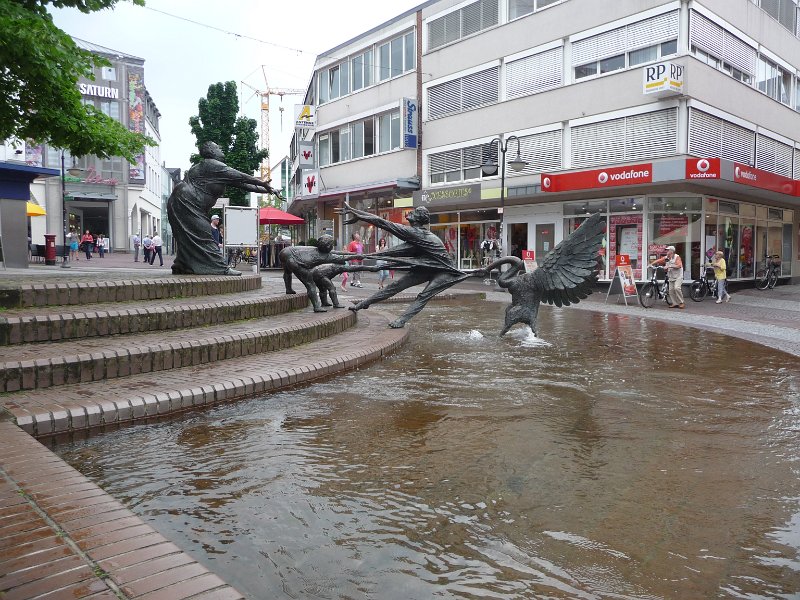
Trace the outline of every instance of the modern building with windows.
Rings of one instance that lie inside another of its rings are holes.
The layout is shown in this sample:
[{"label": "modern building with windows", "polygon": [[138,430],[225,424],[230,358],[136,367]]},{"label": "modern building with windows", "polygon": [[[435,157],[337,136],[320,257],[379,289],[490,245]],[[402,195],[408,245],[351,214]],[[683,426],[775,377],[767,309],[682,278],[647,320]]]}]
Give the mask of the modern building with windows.
[{"label": "modern building with windows", "polygon": [[[94,156],[72,157],[68,151],[64,151],[66,190],[65,196],[69,227],[81,232],[89,229],[93,234],[102,233],[108,238],[113,252],[130,250],[133,233],[152,234],[161,230],[162,174],[159,145],[146,148],[133,165],[120,156],[104,159]],[[129,130],[145,134],[160,143],[159,124],[160,114],[144,83],[144,59],[74,38],[79,47],[106,58],[112,65],[93,69],[94,80],[83,78],[76,83],[86,105],[90,105],[126,126]],[[32,233],[33,243],[44,243],[44,233],[57,234],[56,245],[63,243],[61,177],[32,185],[32,193],[45,202],[48,217]],[[26,163],[61,170],[63,150],[46,145],[34,146],[28,144],[26,148]]]},{"label": "modern building with windows", "polygon": [[[687,279],[697,277],[706,258],[717,249],[724,251],[733,279],[751,279],[768,253],[782,256],[782,276],[800,276],[800,10],[794,0],[485,0],[472,1],[432,0],[319,56],[305,102],[316,107],[316,129],[298,130],[292,149],[295,192],[291,213],[319,216],[318,224],[329,223],[340,240],[351,234],[332,210],[343,202],[399,221],[411,205],[426,204],[433,216],[431,225],[462,268],[474,267],[482,261],[481,240],[499,236],[506,255],[531,250],[540,259],[593,212],[605,214],[608,226],[605,279],[613,276],[617,255],[628,255],[638,278],[647,277],[642,267],[673,244],[684,259]],[[507,167],[518,154],[527,163],[520,171],[485,167],[504,159]],[[297,154],[301,146],[316,151],[316,163],[302,165]],[[361,227],[370,247],[378,233]]]}]

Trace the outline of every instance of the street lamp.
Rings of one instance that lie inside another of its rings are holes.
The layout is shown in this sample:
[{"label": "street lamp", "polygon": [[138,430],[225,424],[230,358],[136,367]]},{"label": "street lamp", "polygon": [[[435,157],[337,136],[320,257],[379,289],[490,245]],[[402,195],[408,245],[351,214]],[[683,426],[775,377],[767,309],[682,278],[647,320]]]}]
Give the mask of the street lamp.
[{"label": "street lamp", "polygon": [[[61,180],[62,202],[62,215],[63,237],[63,258],[61,268],[70,268],[68,261],[68,257],[69,249],[67,243],[68,220],[68,216],[66,204],[66,180],[65,155],[64,148],[61,151]],[[83,169],[75,168],[68,169],[71,176],[79,176],[83,171]]]},{"label": "street lamp", "polygon": [[[500,212],[501,215],[498,236],[499,241],[505,248],[505,241],[503,237],[504,207],[505,195],[506,155],[509,143],[513,140],[517,142],[517,153],[515,158],[508,163],[514,171],[518,172],[524,169],[529,163],[521,157],[520,146],[520,141],[517,136],[512,135],[503,140],[502,136],[494,138],[489,144],[489,148],[496,142],[498,147],[501,163],[500,169],[501,173]],[[491,161],[491,151],[486,163],[481,166],[483,176],[491,176],[496,175],[498,168],[498,164]]]}]

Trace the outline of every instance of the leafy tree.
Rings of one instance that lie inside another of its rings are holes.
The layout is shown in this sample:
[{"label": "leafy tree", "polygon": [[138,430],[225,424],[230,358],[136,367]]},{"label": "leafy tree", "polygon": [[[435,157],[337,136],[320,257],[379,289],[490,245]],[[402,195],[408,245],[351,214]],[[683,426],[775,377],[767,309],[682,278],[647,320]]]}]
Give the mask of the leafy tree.
[{"label": "leafy tree", "polygon": [[[257,170],[262,161],[268,154],[266,150],[259,150],[257,146],[258,141],[257,124],[256,120],[244,117],[237,117],[239,108],[235,81],[211,84],[206,97],[200,99],[198,103],[198,115],[189,118],[190,129],[196,138],[198,147],[206,141],[214,141],[225,154],[225,164],[244,173],[252,173]],[[231,206],[249,206],[249,193],[235,188],[228,188],[225,195],[231,199]],[[192,154],[191,160],[194,165],[200,160],[200,155]]]},{"label": "leafy tree", "polygon": [[[102,157],[121,156],[132,162],[147,144],[154,145],[152,140],[141,134],[131,132],[118,122],[90,106],[84,106],[77,82],[81,75],[93,79],[92,67],[110,64],[107,60],[78,48],[72,38],[56,26],[46,8],[48,4],[58,7],[73,7],[85,13],[113,7],[119,0],[0,0],[0,139],[16,138],[48,143],[53,146],[67,149],[76,156],[93,154]],[[143,5],[145,0],[131,0],[136,4]]]}]

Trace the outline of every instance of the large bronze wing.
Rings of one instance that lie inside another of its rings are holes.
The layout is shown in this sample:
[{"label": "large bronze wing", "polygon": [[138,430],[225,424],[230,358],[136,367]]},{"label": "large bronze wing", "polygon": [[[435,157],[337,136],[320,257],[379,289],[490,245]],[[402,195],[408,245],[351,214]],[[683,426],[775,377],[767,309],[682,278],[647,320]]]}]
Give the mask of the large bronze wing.
[{"label": "large bronze wing", "polygon": [[561,307],[577,303],[592,293],[592,286],[599,276],[599,253],[605,233],[606,220],[604,215],[596,214],[590,217],[574,232],[546,255],[541,266],[532,273],[536,287],[541,291],[541,301]]}]

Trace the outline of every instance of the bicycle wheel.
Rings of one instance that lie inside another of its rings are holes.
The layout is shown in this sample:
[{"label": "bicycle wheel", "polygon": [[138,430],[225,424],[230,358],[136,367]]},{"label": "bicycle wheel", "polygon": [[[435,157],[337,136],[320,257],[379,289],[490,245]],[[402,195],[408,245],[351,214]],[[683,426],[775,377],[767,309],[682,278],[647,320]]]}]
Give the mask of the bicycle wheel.
[{"label": "bicycle wheel", "polygon": [[769,289],[773,289],[776,285],[778,280],[778,276],[777,271],[773,270],[771,272],[770,270],[768,285]]},{"label": "bicycle wheel", "polygon": [[693,301],[700,302],[704,300],[708,293],[708,288],[706,284],[701,280],[694,280],[690,285],[690,296]]},{"label": "bicycle wheel", "polygon": [[765,290],[769,285],[770,276],[770,272],[766,268],[762,268],[756,273],[755,280],[755,287],[760,290]]},{"label": "bicycle wheel", "polygon": [[646,283],[641,289],[639,293],[639,301],[642,307],[647,308],[654,306],[658,293],[656,285],[652,283]]}]

